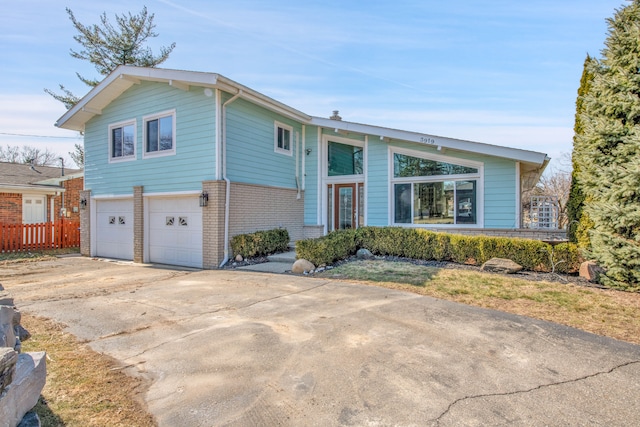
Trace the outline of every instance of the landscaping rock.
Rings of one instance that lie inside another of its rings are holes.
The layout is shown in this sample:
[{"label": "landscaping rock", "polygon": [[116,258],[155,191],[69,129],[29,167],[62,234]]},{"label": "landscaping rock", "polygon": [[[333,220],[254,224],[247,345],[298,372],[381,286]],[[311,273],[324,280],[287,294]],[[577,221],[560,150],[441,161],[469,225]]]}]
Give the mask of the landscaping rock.
[{"label": "landscaping rock", "polygon": [[15,427],[20,423],[25,414],[35,406],[46,381],[46,360],[45,352],[38,352],[36,353],[25,353],[18,355],[18,359],[16,365],[16,371],[13,380],[0,397],[0,420],[3,426]]},{"label": "landscaping rock", "polygon": [[309,261],[304,259],[299,259],[297,260],[296,260],[292,267],[291,271],[296,274],[303,274],[308,273],[314,270],[316,266]]},{"label": "landscaping rock", "polygon": [[579,271],[579,276],[586,279],[590,282],[596,282],[599,276],[603,274],[606,271],[594,261],[586,261],[581,264]]},{"label": "landscaping rock", "polygon": [[486,262],[482,265],[481,269],[485,271],[506,274],[511,274],[516,273],[524,269],[523,267],[515,262],[509,259],[497,258],[492,258]]},{"label": "landscaping rock", "polygon": [[243,262],[244,259],[243,259],[242,255],[238,254],[237,256],[236,254],[235,261],[238,262]]},{"label": "landscaping rock", "polygon": [[363,248],[362,248],[357,251],[356,256],[359,259],[371,259],[374,257],[372,253],[367,249]]},{"label": "landscaping rock", "polygon": [[18,357],[18,353],[14,350],[8,347],[0,347],[0,396],[13,380],[15,373],[15,366],[17,362]]}]

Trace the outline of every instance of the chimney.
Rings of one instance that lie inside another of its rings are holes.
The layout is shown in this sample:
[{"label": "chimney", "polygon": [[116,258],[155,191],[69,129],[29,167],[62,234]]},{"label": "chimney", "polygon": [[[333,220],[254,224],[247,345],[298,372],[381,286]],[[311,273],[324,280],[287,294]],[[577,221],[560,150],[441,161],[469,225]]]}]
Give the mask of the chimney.
[{"label": "chimney", "polygon": [[332,120],[336,120],[341,121],[343,117],[339,116],[339,110],[333,110],[333,115],[329,117]]}]

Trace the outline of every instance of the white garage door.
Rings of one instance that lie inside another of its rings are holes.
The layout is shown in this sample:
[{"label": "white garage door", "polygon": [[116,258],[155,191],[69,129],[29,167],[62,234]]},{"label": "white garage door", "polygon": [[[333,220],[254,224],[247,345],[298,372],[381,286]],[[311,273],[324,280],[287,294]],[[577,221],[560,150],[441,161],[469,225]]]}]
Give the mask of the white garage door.
[{"label": "white garage door", "polygon": [[132,200],[109,200],[107,201],[97,201],[96,248],[96,256],[133,260],[133,204]]},{"label": "white garage door", "polygon": [[181,198],[150,198],[148,203],[149,217],[149,262],[202,268],[202,209],[199,205],[199,197],[183,197]]}]

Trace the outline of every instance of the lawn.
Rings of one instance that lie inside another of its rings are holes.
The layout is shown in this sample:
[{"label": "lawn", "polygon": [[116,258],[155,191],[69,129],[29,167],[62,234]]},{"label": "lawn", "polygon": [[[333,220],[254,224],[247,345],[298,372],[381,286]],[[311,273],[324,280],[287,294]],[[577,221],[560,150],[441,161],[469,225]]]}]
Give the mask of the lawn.
[{"label": "lawn", "polygon": [[534,281],[521,279],[516,275],[489,274],[481,271],[430,267],[406,262],[379,260],[363,260],[344,263],[336,268],[319,273],[314,276],[351,281],[405,291],[536,318],[570,326],[594,333],[633,343],[640,344],[640,293],[602,289],[557,281]]}]

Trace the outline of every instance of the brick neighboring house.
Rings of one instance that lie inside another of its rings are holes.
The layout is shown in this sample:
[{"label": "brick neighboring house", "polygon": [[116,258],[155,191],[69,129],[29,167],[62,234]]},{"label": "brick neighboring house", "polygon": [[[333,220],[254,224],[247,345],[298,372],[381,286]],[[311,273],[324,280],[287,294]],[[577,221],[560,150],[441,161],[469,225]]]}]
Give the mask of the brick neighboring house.
[{"label": "brick neighboring house", "polygon": [[67,169],[63,172],[60,167],[38,166],[12,163],[0,162],[0,224],[29,224],[53,221],[63,217],[79,221],[80,209],[80,192],[84,186],[84,175],[82,170],[74,169]]}]

